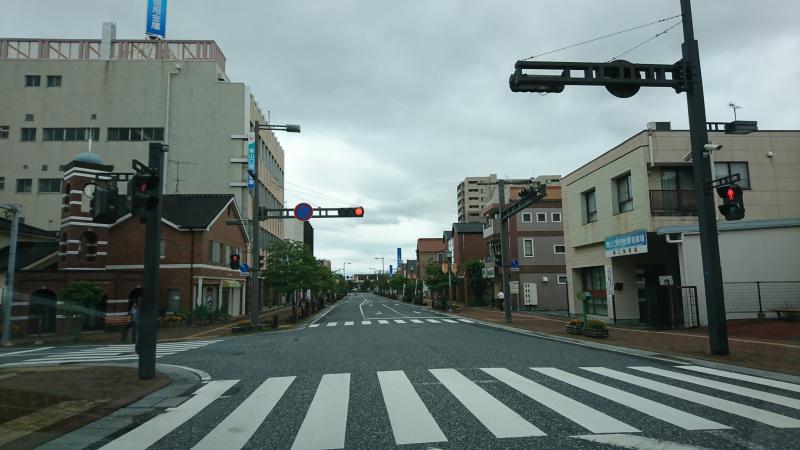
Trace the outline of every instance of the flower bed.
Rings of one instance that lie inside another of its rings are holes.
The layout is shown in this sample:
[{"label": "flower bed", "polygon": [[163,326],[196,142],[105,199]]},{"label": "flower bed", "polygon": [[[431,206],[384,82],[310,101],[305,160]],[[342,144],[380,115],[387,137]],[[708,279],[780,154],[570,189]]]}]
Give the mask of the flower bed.
[{"label": "flower bed", "polygon": [[591,337],[608,337],[608,330],[605,322],[597,320],[589,320],[585,327],[582,320],[570,320],[565,327],[565,331],[570,334],[590,336]]}]

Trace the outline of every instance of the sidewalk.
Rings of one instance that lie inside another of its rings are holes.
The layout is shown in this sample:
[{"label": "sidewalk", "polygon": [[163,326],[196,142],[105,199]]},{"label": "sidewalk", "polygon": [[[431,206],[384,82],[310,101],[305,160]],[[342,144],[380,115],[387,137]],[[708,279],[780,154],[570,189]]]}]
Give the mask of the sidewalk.
[{"label": "sidewalk", "polygon": [[[486,308],[462,307],[458,315],[517,328],[566,338],[592,341],[604,344],[637,349],[653,352],[695,358],[796,375],[800,375],[800,342],[784,339],[753,337],[743,337],[736,333],[741,327],[734,323],[729,329],[729,340],[730,354],[726,356],[714,356],[709,354],[707,330],[694,330],[658,331],[609,325],[609,337],[601,339],[592,338],[566,333],[565,326],[567,319],[559,319],[536,313],[520,312],[512,313],[512,323],[507,325],[503,311]],[[772,333],[782,337],[791,336],[800,336],[800,322],[779,322],[772,320],[781,329]],[[796,331],[786,331],[787,327]]]},{"label": "sidewalk", "polygon": [[[76,343],[73,335],[29,336],[11,339],[15,347],[21,347],[39,345],[57,346],[62,345],[105,344],[121,344],[121,329],[117,327],[110,331],[84,332]],[[205,339],[213,337],[231,335],[229,329],[239,321],[248,319],[248,317],[239,317],[202,326],[185,326],[178,328],[159,328],[157,332],[158,342],[192,339]],[[286,319],[291,313],[291,306],[280,306],[262,311],[259,317],[261,321],[271,321],[273,314],[278,314],[282,329],[292,327],[289,325],[285,325]],[[132,337],[129,332],[127,343],[132,343]]]}]

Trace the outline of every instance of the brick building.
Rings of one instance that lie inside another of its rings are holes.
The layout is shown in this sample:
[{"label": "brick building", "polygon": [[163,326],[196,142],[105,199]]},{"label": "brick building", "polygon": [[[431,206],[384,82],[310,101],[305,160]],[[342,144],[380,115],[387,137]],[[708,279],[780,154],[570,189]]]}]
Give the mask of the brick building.
[{"label": "brick building", "polygon": [[[105,165],[95,153],[81,154],[63,167],[62,201],[58,248],[54,255],[57,261],[56,268],[41,270],[22,270],[16,274],[15,289],[18,293],[13,303],[12,318],[17,324],[25,323],[26,332],[58,333],[63,330],[64,314],[57,293],[74,281],[87,281],[99,284],[106,293],[87,326],[91,328],[103,328],[106,318],[126,315],[133,300],[147,301],[142,295],[145,225],[129,213],[124,214],[114,225],[95,223],[91,218],[90,197],[96,177],[113,170],[113,166]],[[163,196],[163,214],[161,228],[161,249],[159,314],[189,312],[200,303],[236,316],[245,314],[246,278],[228,267],[229,254],[245,252],[249,237],[243,227],[226,225],[226,221],[242,217],[232,194],[178,194]]]},{"label": "brick building", "polygon": [[454,279],[454,301],[463,302],[470,304],[470,293],[466,286],[466,264],[472,260],[483,261],[486,254],[486,246],[483,240],[483,223],[453,223],[450,233],[450,240],[447,244],[448,251],[452,252],[452,268]]},{"label": "brick building", "polygon": [[[419,238],[417,242],[416,254],[417,258],[417,275],[418,279],[422,280],[426,279],[428,267],[445,262],[445,244],[442,238]],[[423,283],[423,293],[427,296],[428,289]]]}]

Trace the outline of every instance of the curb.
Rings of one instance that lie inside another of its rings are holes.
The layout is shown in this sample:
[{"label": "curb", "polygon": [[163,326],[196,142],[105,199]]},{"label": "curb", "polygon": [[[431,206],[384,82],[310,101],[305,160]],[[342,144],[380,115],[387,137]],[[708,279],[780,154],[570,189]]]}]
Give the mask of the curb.
[{"label": "curb", "polygon": [[660,353],[650,351],[573,339],[534,331],[526,330],[504,325],[484,321],[480,319],[448,313],[443,313],[450,317],[457,318],[465,318],[473,321],[477,324],[523,335],[607,351],[651,359],[672,364],[689,365],[695,365],[749,375],[772,379],[796,384],[800,384],[800,376],[776,372],[695,358],[679,355]]},{"label": "curb", "polygon": [[[156,369],[169,377],[172,383],[157,391],[153,392],[133,403],[87,425],[57,438],[37,448],[49,450],[75,450],[91,447],[95,447],[155,416],[165,409],[176,407],[189,399],[192,393],[204,382],[211,380],[210,375],[204,371],[187,367],[167,364],[157,364]],[[135,367],[131,364],[105,364],[103,365]]]}]

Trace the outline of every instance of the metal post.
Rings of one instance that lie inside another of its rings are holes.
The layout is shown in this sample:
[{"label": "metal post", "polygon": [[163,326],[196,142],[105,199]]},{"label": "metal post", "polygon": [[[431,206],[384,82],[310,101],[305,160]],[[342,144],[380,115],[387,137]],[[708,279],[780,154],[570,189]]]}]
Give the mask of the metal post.
[{"label": "metal post", "polygon": [[765,318],[765,314],[763,310],[762,303],[762,299],[760,287],[760,281],[756,281],[759,310],[757,317],[760,318]]},{"label": "metal post", "polygon": [[508,254],[507,245],[507,230],[505,220],[503,220],[503,216],[505,208],[505,184],[504,180],[500,179],[496,182],[499,190],[499,210],[501,241],[500,245],[501,249],[501,260],[502,288],[504,295],[504,303],[505,321],[509,323],[512,321],[511,306],[511,299],[509,278],[506,270]]},{"label": "metal post", "polygon": [[726,324],[726,317],[717,231],[713,193],[709,188],[711,177],[711,168],[708,159],[704,153],[704,147],[708,142],[702,80],[698,45],[694,37],[690,0],[681,0],[681,8],[683,19],[684,42],[682,46],[683,60],[689,72],[686,76],[687,84],[687,105],[689,120],[691,148],[696,199],[698,210],[698,219],[709,329],[710,351],[712,355],[727,355],[729,351]]},{"label": "metal post", "polygon": [[[157,332],[157,310],[160,303],[160,228],[162,213],[162,203],[163,183],[158,183],[156,190],[157,203],[153,209],[148,211],[146,218],[143,292],[143,296],[140,306],[140,321],[137,325],[139,329],[136,346],[138,356],[138,373],[139,379],[152,379],[155,375],[155,367]],[[149,147],[149,154],[148,167],[157,174],[163,174],[165,152],[168,152],[168,146],[158,143],[151,143]]]},{"label": "metal post", "polygon": [[4,313],[3,322],[2,346],[11,346],[10,336],[11,338],[11,320],[14,292],[14,282],[16,258],[16,251],[18,235],[19,215],[19,205],[14,204],[3,207],[13,212],[10,233],[9,252],[7,274],[6,299],[3,308]]},{"label": "metal post", "polygon": [[[452,255],[449,251],[447,257],[448,265],[448,303],[453,301],[452,278],[451,279],[452,271]],[[447,305],[445,305],[444,311],[447,311]]]},{"label": "metal post", "polygon": [[260,269],[260,242],[261,230],[259,217],[260,209],[260,195],[259,166],[260,146],[259,121],[255,120],[253,129],[255,133],[254,173],[250,175],[254,178],[254,184],[252,206],[253,210],[251,220],[252,233],[251,244],[251,252],[252,258],[251,262],[250,289],[250,317],[251,323],[255,326],[258,322],[258,316],[260,301],[260,281],[259,277]]}]

